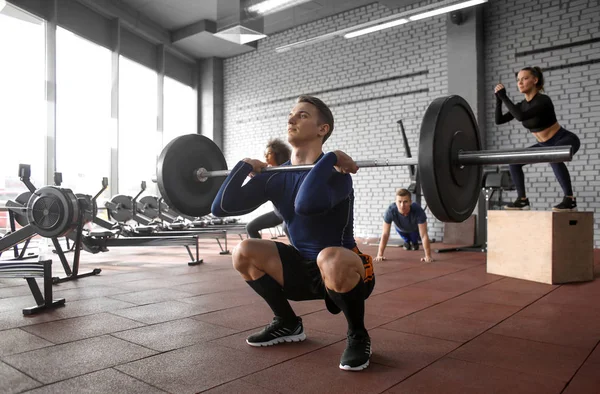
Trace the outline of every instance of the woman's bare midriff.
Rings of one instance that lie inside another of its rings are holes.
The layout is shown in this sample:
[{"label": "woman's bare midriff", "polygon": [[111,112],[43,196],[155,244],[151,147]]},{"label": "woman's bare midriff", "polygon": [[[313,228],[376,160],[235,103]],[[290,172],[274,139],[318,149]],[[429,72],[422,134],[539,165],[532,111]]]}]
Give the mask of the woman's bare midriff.
[{"label": "woman's bare midriff", "polygon": [[552,138],[560,129],[561,127],[557,121],[556,123],[555,123],[551,126],[541,131],[533,133],[538,142],[545,142]]}]

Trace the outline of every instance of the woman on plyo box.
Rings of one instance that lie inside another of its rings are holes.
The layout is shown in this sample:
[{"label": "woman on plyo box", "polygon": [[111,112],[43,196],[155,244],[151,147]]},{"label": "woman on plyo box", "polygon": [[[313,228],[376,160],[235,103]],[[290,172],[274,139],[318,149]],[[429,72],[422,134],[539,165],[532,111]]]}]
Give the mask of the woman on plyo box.
[{"label": "woman on plyo box", "polygon": [[[544,79],[542,71],[539,67],[525,67],[518,72],[517,79],[519,91],[524,95],[525,99],[519,103],[515,104],[508,98],[504,85],[500,83],[495,87],[496,102],[495,121],[497,125],[509,122],[513,119],[517,119],[534,135],[538,142],[530,147],[561,146],[571,145],[574,154],[579,150],[580,140],[575,134],[565,129],[558,123],[552,101],[547,95],[543,94],[544,88]],[[570,175],[565,163],[550,163],[551,166],[564,193],[564,197],[561,203],[553,207],[553,211],[573,211],[577,210],[576,200],[573,194]],[[516,201],[507,205],[505,209],[517,210],[530,209],[530,204],[526,196],[523,169],[523,164],[509,165],[511,175],[517,190],[518,196]],[[503,102],[509,112],[503,115],[502,111]]]}]

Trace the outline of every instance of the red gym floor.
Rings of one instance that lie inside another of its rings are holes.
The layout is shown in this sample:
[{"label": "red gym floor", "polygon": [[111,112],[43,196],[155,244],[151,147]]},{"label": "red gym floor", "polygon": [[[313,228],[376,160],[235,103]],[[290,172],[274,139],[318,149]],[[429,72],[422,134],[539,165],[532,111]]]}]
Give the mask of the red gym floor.
[{"label": "red gym floor", "polygon": [[[370,367],[362,372],[339,371],[338,362],[345,345],[345,321],[342,315],[329,315],[322,301],[294,303],[295,309],[303,318],[308,339],[304,342],[257,349],[245,344],[245,336],[269,322],[272,316],[266,304],[241,280],[231,266],[231,256],[220,256],[215,241],[201,240],[205,264],[188,268],[185,248],[117,248],[99,255],[82,254],[82,272],[99,266],[102,275],[54,285],[55,297],[66,297],[66,306],[34,317],[23,317],[21,309],[35,304],[24,279],[0,279],[0,393],[164,393],[462,393],[600,393],[600,282],[554,286],[486,274],[484,253],[435,254],[436,262],[429,264],[419,262],[422,253],[388,247],[388,261],[376,264],[377,285],[366,305],[366,319],[374,349]],[[600,250],[595,250],[596,277],[600,277]],[[359,245],[364,252],[376,254],[376,247]],[[56,259],[54,269],[63,275]],[[237,241],[231,236],[230,247]]]}]

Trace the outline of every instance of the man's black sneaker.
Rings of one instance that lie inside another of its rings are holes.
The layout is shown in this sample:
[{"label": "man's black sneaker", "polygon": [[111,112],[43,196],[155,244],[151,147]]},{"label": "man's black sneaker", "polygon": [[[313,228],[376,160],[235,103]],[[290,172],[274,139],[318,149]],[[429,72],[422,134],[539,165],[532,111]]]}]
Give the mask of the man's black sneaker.
[{"label": "man's black sneaker", "polygon": [[370,337],[366,334],[349,334],[347,337],[347,345],[341,358],[339,368],[343,370],[356,371],[362,370],[368,367],[371,354],[372,354]]},{"label": "man's black sneaker", "polygon": [[419,244],[417,243],[415,244],[411,244],[411,250],[416,251],[420,250],[419,249]]},{"label": "man's black sneaker", "polygon": [[405,242],[402,247],[403,249],[409,251],[407,250],[411,250],[411,243],[409,242]]},{"label": "man's black sneaker", "polygon": [[302,320],[299,316],[296,321],[292,323],[286,323],[281,318],[276,316],[270,324],[266,326],[263,330],[255,334],[249,336],[246,341],[249,345],[258,347],[263,346],[269,346],[285,342],[297,342],[304,341],[306,338],[303,328]]},{"label": "man's black sneaker", "polygon": [[504,209],[511,210],[529,210],[530,208],[529,200],[525,199],[517,198],[517,200],[515,200],[515,202],[507,204]]},{"label": "man's black sneaker", "polygon": [[561,203],[557,205],[552,208],[553,211],[576,211],[577,209],[576,199],[574,198],[564,197]]}]

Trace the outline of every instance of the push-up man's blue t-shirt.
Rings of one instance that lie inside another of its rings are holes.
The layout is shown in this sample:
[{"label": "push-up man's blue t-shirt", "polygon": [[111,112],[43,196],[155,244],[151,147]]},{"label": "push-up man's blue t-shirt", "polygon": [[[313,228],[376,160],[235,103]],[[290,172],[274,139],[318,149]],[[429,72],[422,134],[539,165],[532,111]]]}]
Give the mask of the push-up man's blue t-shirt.
[{"label": "push-up man's blue t-shirt", "polygon": [[406,233],[410,233],[418,231],[418,225],[421,224],[426,223],[427,219],[425,212],[418,203],[412,202],[409,213],[406,217],[400,213],[395,203],[390,204],[384,215],[384,221],[389,224],[393,222],[400,232]]},{"label": "push-up man's blue t-shirt", "polygon": [[[246,178],[252,171],[252,165],[242,161],[238,162],[222,185],[212,205],[212,213],[216,216],[236,216],[246,214],[254,210],[267,201],[271,201],[282,216],[288,228],[291,243],[305,259],[314,260],[322,249],[337,246],[353,249],[356,245],[353,233],[353,208],[354,196],[351,175],[337,172],[334,167],[337,161],[335,153],[331,152],[320,156],[313,168],[309,171],[264,172],[257,174],[244,185]],[[282,165],[290,165],[289,161]]]}]

